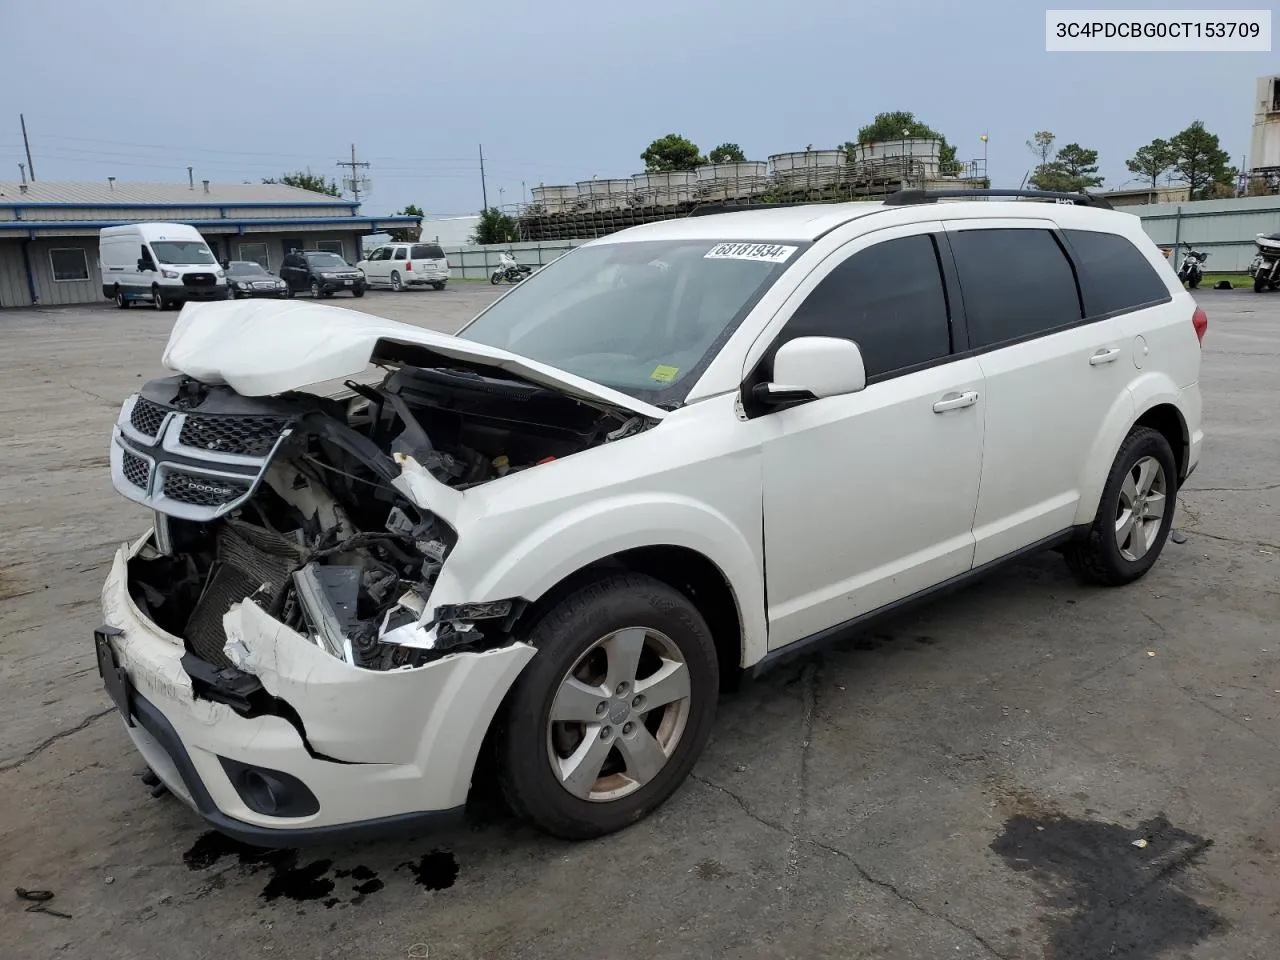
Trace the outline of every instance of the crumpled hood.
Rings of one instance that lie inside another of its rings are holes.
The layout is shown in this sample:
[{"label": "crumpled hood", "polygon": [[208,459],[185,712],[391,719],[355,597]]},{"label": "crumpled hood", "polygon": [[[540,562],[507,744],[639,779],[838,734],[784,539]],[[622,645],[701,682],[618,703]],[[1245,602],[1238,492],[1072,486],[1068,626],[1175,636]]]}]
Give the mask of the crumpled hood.
[{"label": "crumpled hood", "polygon": [[427,329],[351,310],[305,302],[241,300],[186,304],[176,321],[161,361],[169,369],[209,384],[225,384],[244,396],[270,396],[359,375],[369,370],[374,360],[395,364],[397,346],[425,347],[446,363],[452,359],[489,366],[577,398],[657,419],[664,418],[666,411],[594,382],[509,352]]}]

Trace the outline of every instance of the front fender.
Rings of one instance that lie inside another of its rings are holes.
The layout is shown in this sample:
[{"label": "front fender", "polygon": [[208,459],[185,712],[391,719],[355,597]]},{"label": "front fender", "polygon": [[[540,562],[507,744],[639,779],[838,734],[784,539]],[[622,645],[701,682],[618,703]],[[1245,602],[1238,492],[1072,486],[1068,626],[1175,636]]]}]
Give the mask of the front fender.
[{"label": "front fender", "polygon": [[515,542],[503,545],[483,562],[477,553],[460,549],[445,565],[431,595],[431,606],[461,601],[476,602],[518,597],[534,601],[570,575],[594,563],[630,549],[669,545],[693,550],[710,560],[724,576],[737,603],[742,631],[741,665],[751,665],[768,651],[759,531],[754,531],[754,540],[727,516],[703,502],[671,494],[633,494],[604,498],[554,515]]}]

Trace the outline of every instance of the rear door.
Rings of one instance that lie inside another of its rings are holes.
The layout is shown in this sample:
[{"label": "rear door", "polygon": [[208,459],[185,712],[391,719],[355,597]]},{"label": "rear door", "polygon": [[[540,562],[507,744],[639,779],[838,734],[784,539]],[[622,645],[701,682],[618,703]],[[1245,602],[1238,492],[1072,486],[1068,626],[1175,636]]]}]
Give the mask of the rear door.
[{"label": "rear door", "polygon": [[976,567],[1066,530],[1073,525],[1081,494],[1082,468],[1110,409],[1128,398],[1127,384],[1133,370],[1131,348],[1113,318],[1086,319],[1066,241],[1053,223],[1044,219],[949,220],[946,227],[963,297],[971,347],[976,350],[986,382],[985,435],[980,492],[974,522]]},{"label": "rear door", "polygon": [[421,270],[425,276],[435,279],[444,279],[448,274],[449,269],[448,262],[442,249],[438,244],[429,243],[413,245],[412,252],[415,272]]}]

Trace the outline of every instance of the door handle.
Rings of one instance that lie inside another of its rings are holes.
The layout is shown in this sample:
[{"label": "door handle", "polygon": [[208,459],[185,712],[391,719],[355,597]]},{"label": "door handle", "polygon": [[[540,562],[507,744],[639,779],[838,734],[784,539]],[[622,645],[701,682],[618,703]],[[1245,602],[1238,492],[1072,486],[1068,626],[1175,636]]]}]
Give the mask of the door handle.
[{"label": "door handle", "polygon": [[1120,355],[1120,348],[1116,347],[1099,349],[1090,358],[1089,363],[1094,366],[1098,366],[1115,361]]},{"label": "door handle", "polygon": [[979,395],[976,391],[969,391],[958,394],[950,394],[937,401],[933,405],[933,412],[938,413],[943,413],[972,406],[977,402]]}]

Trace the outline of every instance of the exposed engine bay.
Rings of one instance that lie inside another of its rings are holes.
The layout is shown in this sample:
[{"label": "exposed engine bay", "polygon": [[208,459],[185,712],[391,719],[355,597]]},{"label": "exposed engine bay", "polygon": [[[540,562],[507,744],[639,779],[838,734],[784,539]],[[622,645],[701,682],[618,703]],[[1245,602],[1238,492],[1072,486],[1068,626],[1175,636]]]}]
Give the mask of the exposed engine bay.
[{"label": "exposed engine bay", "polygon": [[[594,404],[479,364],[451,362],[443,366],[395,366],[376,386],[349,381],[340,399],[293,393],[255,399],[181,375],[149,382],[125,404],[114,434],[111,455],[113,482],[122,494],[156,512],[153,542],[129,561],[130,593],[140,611],[167,632],[181,638],[198,669],[235,673],[236,651],[228,646],[222,618],[232,605],[247,600],[352,666],[379,671],[417,667],[450,653],[491,648],[504,640],[520,610],[520,600],[471,605],[424,625],[432,587],[457,537],[449,525],[392,485],[402,471],[397,458],[410,458],[446,486],[466,490],[647,429],[654,421],[604,404]],[[423,627],[435,627],[425,645]]]}]

